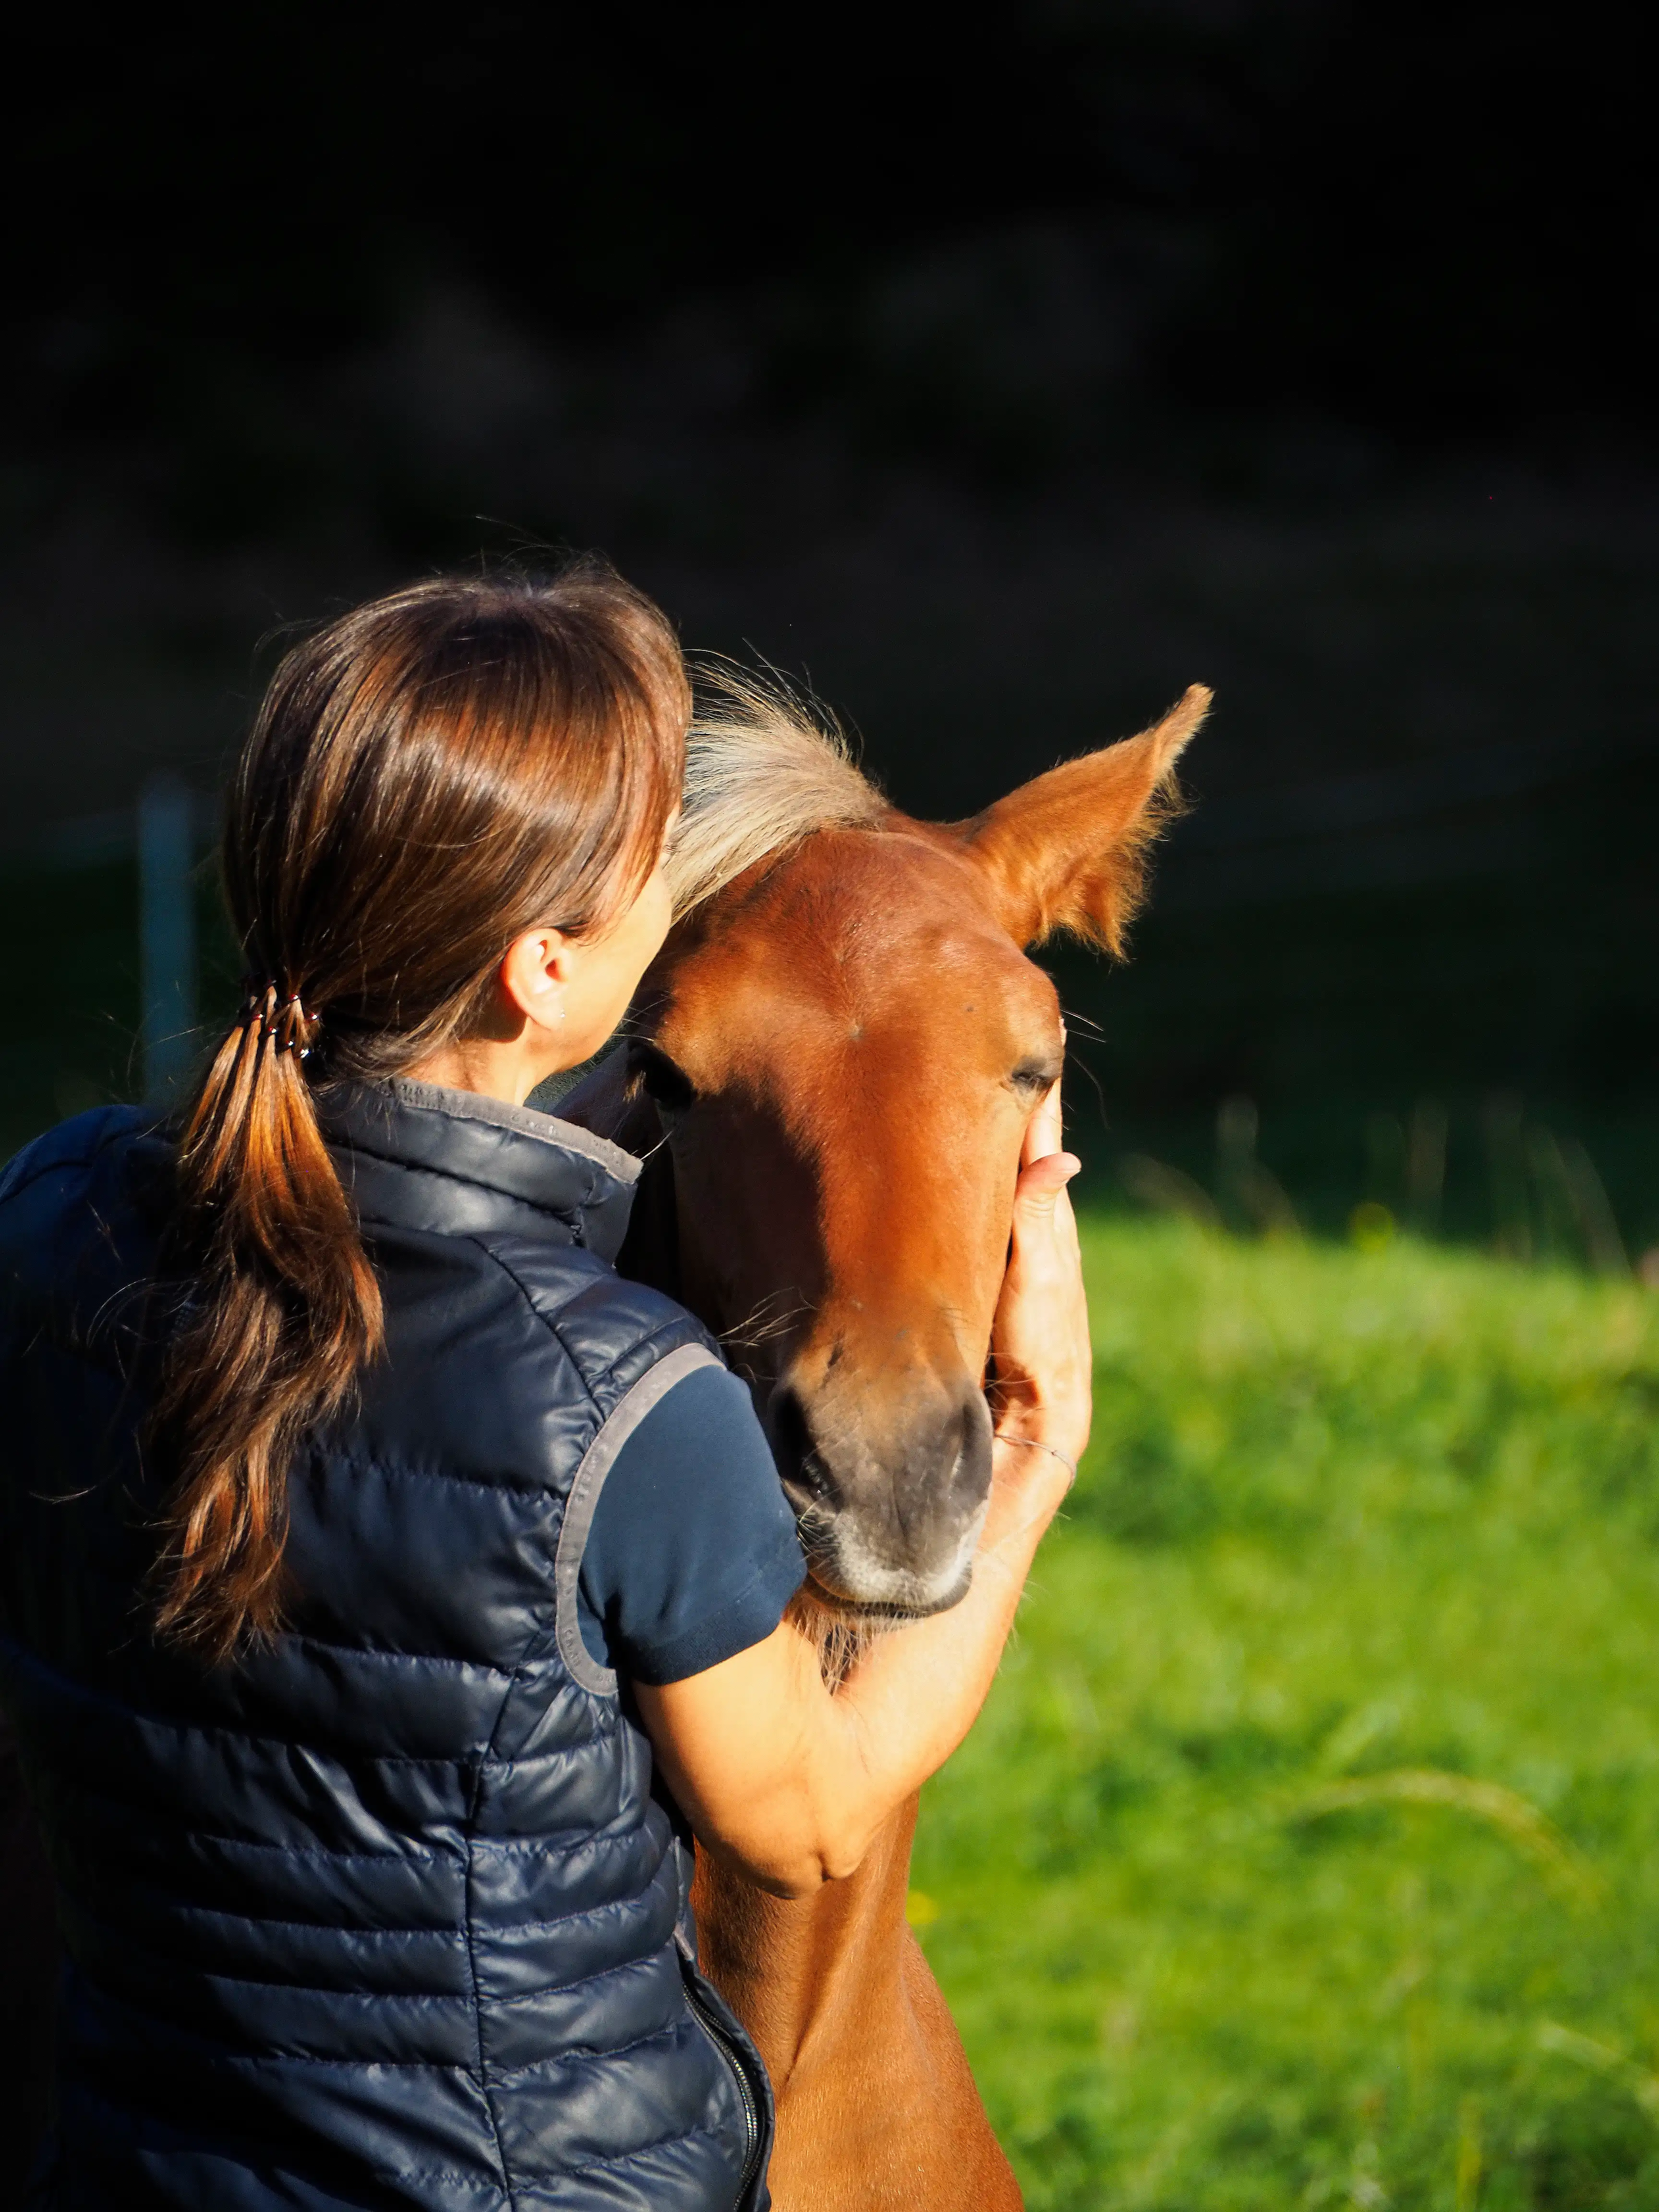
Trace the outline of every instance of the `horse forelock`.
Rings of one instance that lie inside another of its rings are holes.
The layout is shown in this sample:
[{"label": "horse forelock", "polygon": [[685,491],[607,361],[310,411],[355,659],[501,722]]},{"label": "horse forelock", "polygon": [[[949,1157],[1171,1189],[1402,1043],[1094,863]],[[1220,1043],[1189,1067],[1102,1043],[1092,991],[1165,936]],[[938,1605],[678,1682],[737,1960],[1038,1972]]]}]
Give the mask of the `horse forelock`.
[{"label": "horse forelock", "polygon": [[854,763],[841,727],[780,682],[726,663],[704,664],[698,668],[700,704],[689,732],[683,809],[666,869],[677,915],[702,904],[758,863],[821,830],[872,823],[890,811],[887,801]]}]

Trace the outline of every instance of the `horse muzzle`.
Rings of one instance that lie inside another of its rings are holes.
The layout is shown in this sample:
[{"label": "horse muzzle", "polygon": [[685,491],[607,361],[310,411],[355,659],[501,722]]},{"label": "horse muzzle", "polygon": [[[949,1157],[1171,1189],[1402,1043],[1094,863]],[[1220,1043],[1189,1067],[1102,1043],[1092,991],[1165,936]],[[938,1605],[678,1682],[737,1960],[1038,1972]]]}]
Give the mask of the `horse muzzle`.
[{"label": "horse muzzle", "polygon": [[991,1422],[985,1399],[976,1388],[948,1397],[937,1385],[921,1394],[926,1401],[895,1422],[877,1425],[837,1375],[838,1389],[810,1400],[787,1381],[773,1390],[766,1421],[785,1492],[793,1507],[816,1591],[838,1608],[888,1617],[921,1617],[946,1609],[965,1595],[988,1496],[991,1466]]}]

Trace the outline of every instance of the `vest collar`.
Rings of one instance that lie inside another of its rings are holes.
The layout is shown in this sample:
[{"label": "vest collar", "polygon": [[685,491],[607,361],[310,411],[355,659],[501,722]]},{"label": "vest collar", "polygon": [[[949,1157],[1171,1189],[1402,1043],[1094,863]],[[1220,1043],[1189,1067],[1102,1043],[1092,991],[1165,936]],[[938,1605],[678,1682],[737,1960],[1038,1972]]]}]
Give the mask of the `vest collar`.
[{"label": "vest collar", "polygon": [[641,1162],[619,1146],[549,1115],[473,1093],[396,1078],[385,1084],[329,1085],[318,1092],[319,1119],[360,1218],[367,1222],[465,1235],[504,1231],[585,1247],[612,1262],[623,1238]]}]

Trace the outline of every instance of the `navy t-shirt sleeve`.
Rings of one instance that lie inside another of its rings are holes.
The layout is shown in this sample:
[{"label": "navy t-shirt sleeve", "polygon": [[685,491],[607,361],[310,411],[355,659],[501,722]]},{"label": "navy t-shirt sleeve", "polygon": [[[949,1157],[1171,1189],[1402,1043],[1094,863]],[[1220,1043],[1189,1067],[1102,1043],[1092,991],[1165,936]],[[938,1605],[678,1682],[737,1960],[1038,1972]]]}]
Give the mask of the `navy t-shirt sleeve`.
[{"label": "navy t-shirt sleeve", "polygon": [[696,1368],[672,1387],[627,1438],[605,1476],[586,1544],[578,1581],[578,1620],[591,1657],[627,1678],[655,1686],[683,1680],[750,1647],[772,1633],[806,1573],[793,1518],[746,1386],[722,1368]]}]

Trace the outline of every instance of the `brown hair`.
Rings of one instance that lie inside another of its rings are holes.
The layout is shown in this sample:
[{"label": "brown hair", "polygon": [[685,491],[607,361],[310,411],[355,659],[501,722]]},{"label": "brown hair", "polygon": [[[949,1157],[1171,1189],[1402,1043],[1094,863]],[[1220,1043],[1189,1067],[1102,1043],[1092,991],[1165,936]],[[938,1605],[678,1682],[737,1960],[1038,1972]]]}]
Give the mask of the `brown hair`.
[{"label": "brown hair", "polygon": [[605,567],[587,562],[548,581],[440,579],[358,608],[292,648],[276,672],[232,779],[223,846],[225,892],[249,968],[248,1000],[203,1080],[179,1144],[179,1211],[167,1273],[183,1290],[150,1432],[173,1477],[156,1576],[161,1631],[220,1658],[282,1618],[286,1465],[301,1435],[338,1410],[383,1338],[380,1290],[319,1128],[313,1086],[320,1080],[386,1079],[468,1031],[489,1005],[497,965],[516,935],[542,923],[579,935],[614,919],[648,877],[679,796],[690,697],[678,643],[661,613]]}]

